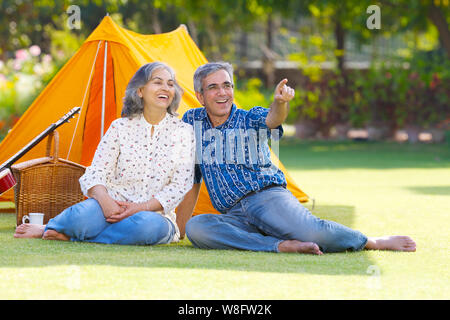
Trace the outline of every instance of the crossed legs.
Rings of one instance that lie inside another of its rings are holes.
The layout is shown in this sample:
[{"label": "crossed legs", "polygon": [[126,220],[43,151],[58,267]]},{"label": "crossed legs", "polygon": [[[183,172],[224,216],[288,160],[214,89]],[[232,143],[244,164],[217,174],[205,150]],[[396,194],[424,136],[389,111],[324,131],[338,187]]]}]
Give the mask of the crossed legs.
[{"label": "crossed legs", "polygon": [[175,232],[174,226],[166,218],[155,212],[139,212],[119,222],[113,224],[106,222],[100,206],[96,200],[89,199],[68,208],[54,218],[50,220],[46,226],[35,225],[31,224],[23,224],[17,227],[14,237],[19,238],[42,238],[48,240],[66,240],[116,244],[127,244],[148,245],[165,243],[169,243]]}]

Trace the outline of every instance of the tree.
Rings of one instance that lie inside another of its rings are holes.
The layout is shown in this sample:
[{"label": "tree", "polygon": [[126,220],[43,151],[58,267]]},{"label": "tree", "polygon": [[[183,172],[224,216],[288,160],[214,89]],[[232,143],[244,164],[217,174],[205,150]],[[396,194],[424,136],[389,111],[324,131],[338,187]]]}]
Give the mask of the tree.
[{"label": "tree", "polygon": [[51,39],[49,35],[45,31],[45,26],[50,26],[56,27],[55,23],[60,12],[64,12],[65,8],[68,3],[68,0],[55,1],[29,1],[3,0],[0,4],[0,59],[5,61],[8,56],[8,52],[12,52],[20,48],[26,47],[32,44],[38,44],[44,52],[49,52]]},{"label": "tree", "polygon": [[449,27],[450,21],[450,6],[448,1],[434,0],[397,0],[393,1],[379,0],[382,7],[383,16],[388,17],[387,22],[392,32],[410,29],[425,31],[429,23],[435,26],[438,31],[440,44],[442,48],[446,53],[448,58],[450,58],[450,31]]}]

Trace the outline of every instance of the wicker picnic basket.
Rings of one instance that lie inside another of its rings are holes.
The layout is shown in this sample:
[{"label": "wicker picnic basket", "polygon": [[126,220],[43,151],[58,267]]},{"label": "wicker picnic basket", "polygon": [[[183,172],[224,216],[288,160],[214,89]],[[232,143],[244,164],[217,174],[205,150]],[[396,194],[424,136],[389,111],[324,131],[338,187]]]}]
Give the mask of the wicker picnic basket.
[{"label": "wicker picnic basket", "polygon": [[[10,166],[17,183],[14,189],[15,193],[15,201],[17,225],[22,224],[22,217],[31,212],[40,212],[45,214],[44,219],[44,224],[57,215],[66,208],[85,199],[79,185],[79,178],[85,173],[85,167],[79,164],[66,160],[58,158],[59,142],[59,136],[56,130],[49,134],[47,145],[46,157],[30,160],[16,165]],[[53,142],[53,156],[50,156],[52,140]]]}]

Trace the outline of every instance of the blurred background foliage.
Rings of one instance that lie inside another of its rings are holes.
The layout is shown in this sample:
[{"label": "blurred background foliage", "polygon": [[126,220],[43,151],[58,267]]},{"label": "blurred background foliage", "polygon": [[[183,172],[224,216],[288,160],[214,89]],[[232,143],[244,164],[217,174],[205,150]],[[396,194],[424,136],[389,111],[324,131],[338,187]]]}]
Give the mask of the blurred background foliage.
[{"label": "blurred background foliage", "polygon": [[[442,141],[450,122],[450,0],[393,0],[389,1],[347,0],[288,1],[276,0],[230,0],[211,3],[203,0],[55,0],[2,0],[0,4],[0,138],[1,140],[39,93],[96,27],[107,13],[121,26],[143,34],[168,32],[182,24],[186,25],[191,36],[209,60],[226,60],[232,62],[236,70],[236,98],[245,109],[256,105],[269,106],[273,93],[273,88],[280,79],[288,76],[290,85],[296,89],[296,97],[291,103],[288,123],[295,125],[297,136],[304,138],[347,138],[349,128],[365,128],[371,139],[391,139],[398,130],[407,130],[411,142],[420,130],[432,130],[436,141]],[[366,22],[370,15],[366,9],[374,4],[379,6],[381,15],[381,29],[368,29]],[[80,29],[69,28],[67,10],[72,4],[80,7],[81,19]]]}]

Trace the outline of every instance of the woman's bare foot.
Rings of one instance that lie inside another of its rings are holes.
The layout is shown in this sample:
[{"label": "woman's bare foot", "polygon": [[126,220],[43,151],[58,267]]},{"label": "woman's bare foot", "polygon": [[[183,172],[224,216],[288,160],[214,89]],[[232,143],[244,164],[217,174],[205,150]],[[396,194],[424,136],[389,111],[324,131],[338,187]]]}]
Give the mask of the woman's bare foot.
[{"label": "woman's bare foot", "polygon": [[70,237],[62,233],[60,233],[54,230],[47,230],[43,235],[42,239],[43,238],[45,240],[57,240],[66,241],[70,240]]},{"label": "woman's bare foot", "polygon": [[42,238],[45,229],[45,225],[34,224],[30,224],[26,223],[28,224],[22,224],[17,227],[15,231],[14,237],[17,238]]},{"label": "woman's bare foot", "polygon": [[416,252],[416,243],[408,236],[385,236],[383,237],[379,237],[369,238],[367,243],[364,249],[375,250],[386,250],[399,251]]},{"label": "woman's bare foot", "polygon": [[320,250],[319,246],[316,244],[312,242],[303,242],[296,240],[286,240],[282,242],[281,242],[278,247],[279,252],[284,252],[305,253],[319,255],[323,254]]}]

